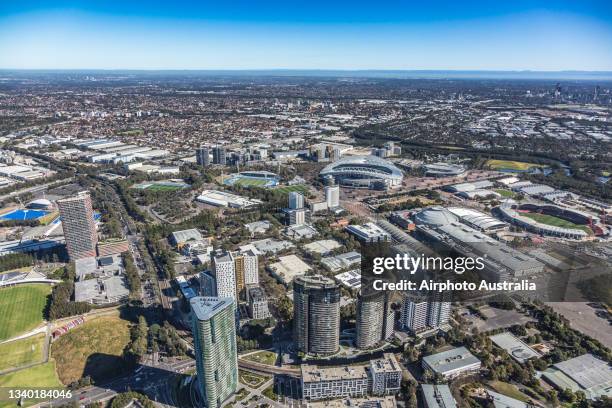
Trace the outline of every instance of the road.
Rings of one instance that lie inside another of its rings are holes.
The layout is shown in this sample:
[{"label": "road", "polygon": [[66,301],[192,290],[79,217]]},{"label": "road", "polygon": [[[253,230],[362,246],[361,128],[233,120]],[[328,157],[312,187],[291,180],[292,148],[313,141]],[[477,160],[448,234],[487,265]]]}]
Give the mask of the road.
[{"label": "road", "polygon": [[[83,406],[95,402],[108,401],[117,394],[131,390],[137,390],[143,392],[153,400],[162,406],[176,407],[178,405],[173,396],[173,391],[171,388],[174,383],[173,378],[195,367],[195,361],[190,359],[169,364],[162,363],[154,366],[150,365],[142,365],[134,372],[107,382],[83,388],[76,391],[73,399]],[[60,399],[41,403],[34,405],[37,407],[47,407],[63,405],[70,401]]]},{"label": "road", "polygon": [[0,201],[3,201],[12,197],[28,193],[34,193],[45,190],[49,187],[53,186],[67,183],[73,181],[75,177],[69,177],[67,178],[47,183],[26,188],[14,191],[10,193],[0,196]]}]

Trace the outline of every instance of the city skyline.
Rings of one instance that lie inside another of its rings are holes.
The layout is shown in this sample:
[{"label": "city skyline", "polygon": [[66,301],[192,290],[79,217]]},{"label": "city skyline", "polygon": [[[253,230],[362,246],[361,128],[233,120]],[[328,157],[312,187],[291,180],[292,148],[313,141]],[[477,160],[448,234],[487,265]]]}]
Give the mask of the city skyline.
[{"label": "city skyline", "polygon": [[244,2],[241,6],[203,5],[186,2],[171,4],[132,2],[128,5],[115,2],[93,5],[75,1],[43,2],[3,5],[0,9],[0,37],[8,40],[0,42],[0,69],[177,69],[244,70],[248,69],[403,70],[566,71],[612,71],[612,56],[607,50],[612,38],[612,16],[605,2],[587,2],[583,4],[532,1],[503,5],[477,1],[459,6],[446,2],[433,6],[381,3],[374,9],[365,4],[336,2],[330,5],[317,2],[304,6],[269,2],[255,7]]}]

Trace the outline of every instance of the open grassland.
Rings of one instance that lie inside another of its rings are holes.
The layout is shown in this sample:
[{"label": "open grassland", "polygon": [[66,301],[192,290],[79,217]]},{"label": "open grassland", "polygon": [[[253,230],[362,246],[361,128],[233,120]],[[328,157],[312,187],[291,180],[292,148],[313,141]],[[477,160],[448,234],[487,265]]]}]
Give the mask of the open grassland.
[{"label": "open grassland", "polygon": [[130,340],[129,322],[114,316],[96,318],[88,322],[64,335],[53,343],[51,353],[57,364],[60,379],[64,384],[68,384],[84,376],[90,376],[96,381],[113,377],[122,371],[125,367],[122,355]]},{"label": "open grassland", "polygon": [[526,171],[534,167],[548,167],[544,165],[540,165],[532,163],[516,161],[497,160],[491,159],[493,160],[488,160],[486,164],[490,169],[495,170],[507,170]]},{"label": "open grassland", "polygon": [[277,357],[276,353],[269,351],[265,350],[251,354],[244,357],[245,360],[251,361],[262,364],[269,365],[275,365]]},{"label": "open grassland", "polygon": [[0,371],[22,367],[34,363],[42,362],[44,358],[43,353],[45,337],[45,334],[41,334],[23,339],[1,344],[0,345]]},{"label": "open grassland", "polygon": [[44,311],[51,288],[48,284],[25,284],[12,287],[0,289],[0,341],[8,339],[20,334],[36,328],[43,321],[44,315]]},{"label": "open grassland", "polygon": [[277,187],[275,190],[285,194],[287,194],[291,192],[299,192],[306,195],[309,191],[308,187],[302,184],[298,184],[294,185]]},{"label": "open grassland", "polygon": [[591,229],[588,226],[584,225],[575,224],[569,221],[553,216],[545,214],[535,213],[521,213],[521,215],[534,220],[540,223],[544,224],[563,228],[578,229],[582,230],[588,233],[592,233]]}]

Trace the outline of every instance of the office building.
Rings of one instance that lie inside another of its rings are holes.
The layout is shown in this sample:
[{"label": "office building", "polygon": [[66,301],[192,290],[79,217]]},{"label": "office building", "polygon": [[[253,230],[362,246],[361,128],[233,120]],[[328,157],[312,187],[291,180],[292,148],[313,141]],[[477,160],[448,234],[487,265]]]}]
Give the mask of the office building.
[{"label": "office building", "polygon": [[288,195],[288,208],[292,210],[298,210],[304,208],[304,197],[301,193],[297,192],[290,192]]},{"label": "office building", "polygon": [[299,276],[293,281],[294,301],[294,339],[297,350],[306,354],[327,355],[337,352],[339,348],[340,314],[340,291],[338,285],[331,279],[318,274],[313,276]]},{"label": "office building", "polygon": [[381,292],[377,292],[370,295],[360,295],[358,299],[356,317],[356,346],[361,349],[371,348],[390,337],[393,333],[394,325],[394,315],[388,293]]},{"label": "office building", "polygon": [[248,289],[249,314],[252,319],[266,319],[271,316],[269,310],[268,305],[268,301],[263,290],[259,287],[253,287]]},{"label": "office building", "polygon": [[201,398],[207,408],[218,408],[230,397],[236,392],[238,385],[238,368],[234,308],[234,300],[230,298],[204,297],[193,297],[190,302],[192,313],[192,329],[197,372],[197,384],[199,388]]},{"label": "office building", "polygon": [[339,202],[340,193],[339,186],[326,186],[325,189],[325,198],[328,208],[335,208],[340,206],[340,200]]},{"label": "office building", "polygon": [[396,359],[395,355],[391,353],[385,353],[382,358],[370,361],[369,371],[370,381],[370,391],[372,395],[380,396],[398,393],[400,389],[402,376],[402,370],[400,365]]},{"label": "office building", "polygon": [[236,283],[235,261],[231,252],[218,252],[213,258],[213,275],[215,279],[216,289],[217,296],[221,298],[231,298],[237,300]]},{"label": "office building", "polygon": [[212,151],[213,155],[213,164],[227,165],[226,149],[224,147],[220,146],[215,146]]},{"label": "office building", "polygon": [[287,220],[287,224],[290,226],[297,225],[302,225],[306,223],[307,219],[307,210],[302,208],[303,209],[299,209],[289,210],[286,213]]},{"label": "office building", "polygon": [[349,225],[346,229],[347,232],[355,236],[359,240],[363,242],[389,241],[390,237],[388,233],[373,222],[369,222],[362,225]]},{"label": "office building", "polygon": [[201,147],[197,149],[196,150],[196,163],[201,166],[209,166],[210,164],[210,152],[208,147]]},{"label": "office building", "polygon": [[91,198],[88,192],[82,192],[74,196],[56,201],[59,208],[66,245],[69,257],[72,261],[83,258],[96,256],[96,246],[98,239],[92,206]]}]

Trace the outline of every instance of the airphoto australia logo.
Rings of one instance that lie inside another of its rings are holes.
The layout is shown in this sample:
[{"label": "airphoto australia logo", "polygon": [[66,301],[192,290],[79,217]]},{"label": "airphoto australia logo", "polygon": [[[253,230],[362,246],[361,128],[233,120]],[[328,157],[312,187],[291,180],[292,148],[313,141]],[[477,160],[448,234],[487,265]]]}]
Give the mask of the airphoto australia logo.
[{"label": "airphoto australia logo", "polygon": [[487,262],[486,255],[472,257],[468,256],[458,257],[451,254],[440,255],[435,252],[417,255],[411,251],[402,251],[396,246],[392,247],[390,241],[362,242],[361,275],[361,287],[362,293],[385,292],[412,292],[419,295],[440,293],[451,294],[455,300],[476,300],[503,292],[536,292],[536,284],[528,280],[512,281],[503,278],[499,279],[499,273],[490,274],[490,262]]},{"label": "airphoto australia logo", "polygon": [[[485,261],[483,257],[465,257],[415,256],[407,254],[397,254],[393,256],[376,256],[364,262],[372,268],[366,267],[365,271],[371,271],[372,276],[367,280],[372,289],[379,291],[412,291],[445,293],[443,292],[480,291],[492,292],[499,291],[536,291],[536,284],[527,280],[523,280],[516,282],[503,281],[493,282],[477,278],[485,268]],[[469,279],[456,279],[464,274],[469,275]],[[431,279],[433,275],[437,279]]]}]

